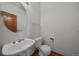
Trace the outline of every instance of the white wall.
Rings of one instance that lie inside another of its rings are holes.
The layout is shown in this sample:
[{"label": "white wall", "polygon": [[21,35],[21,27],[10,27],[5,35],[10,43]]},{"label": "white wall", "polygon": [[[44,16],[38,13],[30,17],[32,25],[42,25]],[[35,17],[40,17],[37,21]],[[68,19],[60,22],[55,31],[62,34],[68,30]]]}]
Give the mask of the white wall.
[{"label": "white wall", "polygon": [[30,5],[29,9],[30,13],[30,18],[29,16],[31,24],[30,29],[30,36],[31,38],[35,38],[41,35],[40,30],[40,2],[31,2]]},{"label": "white wall", "polygon": [[[48,44],[54,49],[52,50],[56,50],[64,52],[65,55],[79,55],[79,3],[54,3],[50,2],[52,3],[41,3],[41,32],[43,37],[44,37],[46,44]],[[50,37],[54,38],[54,44],[50,39]]]}]

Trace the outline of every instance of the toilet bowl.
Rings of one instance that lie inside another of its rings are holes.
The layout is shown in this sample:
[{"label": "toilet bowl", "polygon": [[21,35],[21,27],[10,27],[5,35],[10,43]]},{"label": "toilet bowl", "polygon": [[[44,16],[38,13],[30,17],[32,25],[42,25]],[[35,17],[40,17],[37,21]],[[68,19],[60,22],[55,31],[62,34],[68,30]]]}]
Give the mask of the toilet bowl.
[{"label": "toilet bowl", "polygon": [[49,45],[45,45],[43,42],[43,38],[41,37],[37,37],[35,40],[34,38],[35,42],[35,48],[39,50],[39,55],[42,56],[46,56],[50,54],[52,49],[51,48]]}]

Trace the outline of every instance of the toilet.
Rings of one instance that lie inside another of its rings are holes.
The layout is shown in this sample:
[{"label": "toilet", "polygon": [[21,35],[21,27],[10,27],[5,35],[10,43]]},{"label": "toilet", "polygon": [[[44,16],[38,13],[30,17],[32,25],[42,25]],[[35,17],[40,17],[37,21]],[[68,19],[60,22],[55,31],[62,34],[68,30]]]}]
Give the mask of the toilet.
[{"label": "toilet", "polygon": [[42,37],[38,37],[34,39],[35,41],[35,48],[39,50],[39,55],[42,56],[46,56],[50,54],[52,49],[51,49],[49,45],[46,45],[42,42],[44,42]]}]

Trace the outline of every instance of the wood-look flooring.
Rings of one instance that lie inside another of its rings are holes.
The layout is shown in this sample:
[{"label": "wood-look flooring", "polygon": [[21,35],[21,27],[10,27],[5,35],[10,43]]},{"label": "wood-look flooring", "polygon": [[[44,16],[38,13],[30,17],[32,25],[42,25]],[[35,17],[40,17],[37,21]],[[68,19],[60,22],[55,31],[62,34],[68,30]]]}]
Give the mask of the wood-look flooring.
[{"label": "wood-look flooring", "polygon": [[[52,52],[47,56],[65,56],[62,54],[58,53],[54,51],[50,51]],[[31,55],[34,56],[39,56],[38,52],[39,54],[39,50],[35,50],[33,54]]]}]

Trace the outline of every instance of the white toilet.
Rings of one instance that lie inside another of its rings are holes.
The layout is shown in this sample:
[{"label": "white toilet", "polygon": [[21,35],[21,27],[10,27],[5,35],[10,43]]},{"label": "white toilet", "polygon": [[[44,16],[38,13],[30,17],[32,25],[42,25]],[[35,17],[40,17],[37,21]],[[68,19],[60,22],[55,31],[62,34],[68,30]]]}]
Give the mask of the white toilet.
[{"label": "white toilet", "polygon": [[43,42],[43,38],[41,37],[39,37],[33,40],[35,40],[35,45],[36,49],[40,50],[39,51],[39,55],[42,56],[46,56],[50,54],[52,49],[51,49],[49,45],[44,45]]}]

